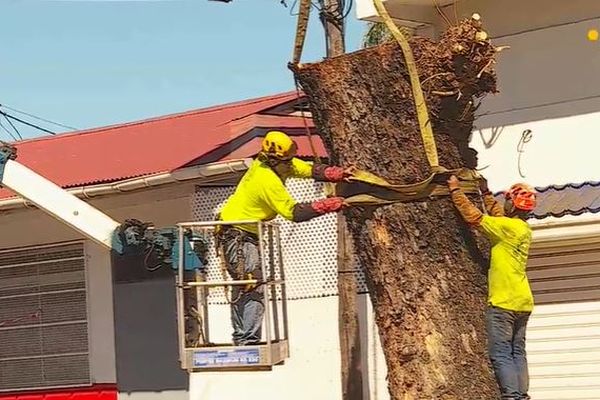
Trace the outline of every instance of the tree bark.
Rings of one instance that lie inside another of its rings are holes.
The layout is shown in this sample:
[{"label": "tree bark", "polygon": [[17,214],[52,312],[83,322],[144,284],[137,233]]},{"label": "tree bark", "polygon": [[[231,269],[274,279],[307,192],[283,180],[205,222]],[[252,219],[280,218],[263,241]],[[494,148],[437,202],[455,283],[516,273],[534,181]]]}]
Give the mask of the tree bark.
[{"label": "tree bark", "polygon": [[[365,268],[371,297],[387,363],[389,389],[392,399],[493,399],[498,397],[496,384],[488,362],[484,316],[486,297],[485,261],[471,232],[460,219],[448,197],[419,202],[396,204],[375,209],[358,208],[345,211],[357,256]],[[316,63],[292,68],[309,99],[315,123],[335,163],[344,165],[353,164],[396,183],[414,183],[427,177],[431,171],[423,148],[408,76],[401,50],[395,42],[386,44]],[[436,43],[424,38],[411,38],[411,44],[428,106],[437,144],[441,165],[449,168],[476,167],[476,152],[468,147],[477,99],[495,90],[495,76],[489,69],[496,51],[489,41],[476,41],[476,33],[481,31],[480,22],[467,20],[452,28]]]}]

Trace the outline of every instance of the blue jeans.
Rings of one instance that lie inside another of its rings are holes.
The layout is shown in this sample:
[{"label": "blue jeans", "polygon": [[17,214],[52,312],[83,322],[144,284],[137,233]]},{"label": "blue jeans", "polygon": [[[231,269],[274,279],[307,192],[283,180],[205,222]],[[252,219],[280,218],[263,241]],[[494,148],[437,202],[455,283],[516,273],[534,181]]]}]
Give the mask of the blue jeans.
[{"label": "blue jeans", "polygon": [[[242,286],[231,286],[231,320],[233,328],[233,341],[235,345],[255,344],[260,342],[261,336],[262,320],[264,308],[262,288],[248,290]],[[262,274],[257,239],[252,235],[230,228],[223,236],[221,240],[224,257],[228,272],[234,280],[247,279],[249,273],[253,279],[262,280]]]},{"label": "blue jeans", "polygon": [[488,345],[489,355],[501,393],[501,400],[525,400],[530,399],[528,394],[529,384],[529,377],[525,346],[527,322],[530,316],[530,312],[516,312],[494,307],[488,307],[486,318],[488,337]]}]

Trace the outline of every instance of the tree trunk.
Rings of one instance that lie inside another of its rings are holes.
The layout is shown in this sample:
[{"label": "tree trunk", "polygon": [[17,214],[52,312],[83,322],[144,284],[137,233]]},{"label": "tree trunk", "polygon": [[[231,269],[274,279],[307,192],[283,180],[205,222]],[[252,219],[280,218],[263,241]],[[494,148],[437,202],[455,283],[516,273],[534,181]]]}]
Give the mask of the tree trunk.
[{"label": "tree trunk", "polygon": [[[357,208],[345,212],[358,257],[365,269],[388,369],[389,388],[392,399],[493,399],[498,397],[496,384],[488,362],[484,316],[486,296],[485,261],[481,255],[476,239],[460,219],[448,196],[421,202],[396,204],[375,209]],[[344,165],[353,164],[396,183],[414,183],[427,177],[431,171],[423,148],[408,76],[401,50],[395,42],[293,69],[310,101],[314,120],[334,162]],[[449,30],[438,44],[420,37],[410,40],[433,125],[441,164],[447,168],[476,167],[476,152],[468,147],[472,126],[476,99],[495,90],[495,77],[489,67],[496,51],[488,41],[477,42],[474,35],[482,29],[478,21],[468,20]]]}]

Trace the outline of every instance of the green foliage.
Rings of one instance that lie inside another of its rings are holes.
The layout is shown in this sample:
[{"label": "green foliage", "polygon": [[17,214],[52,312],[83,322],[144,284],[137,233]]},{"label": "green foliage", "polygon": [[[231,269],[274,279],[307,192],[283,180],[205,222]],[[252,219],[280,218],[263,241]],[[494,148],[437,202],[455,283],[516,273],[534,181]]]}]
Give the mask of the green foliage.
[{"label": "green foliage", "polygon": [[[370,22],[367,31],[363,38],[362,48],[365,48],[378,45],[389,41],[394,39],[391,33],[385,25],[384,23],[378,22],[374,23]],[[399,26],[400,31],[408,38],[413,36],[413,29],[403,26]]]}]

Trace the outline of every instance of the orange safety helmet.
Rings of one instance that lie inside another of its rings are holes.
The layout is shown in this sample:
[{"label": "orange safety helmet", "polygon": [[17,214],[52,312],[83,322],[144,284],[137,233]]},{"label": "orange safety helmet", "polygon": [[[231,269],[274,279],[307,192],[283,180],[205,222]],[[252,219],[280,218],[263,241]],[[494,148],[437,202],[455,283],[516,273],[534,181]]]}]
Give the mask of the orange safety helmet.
[{"label": "orange safety helmet", "polygon": [[269,131],[266,135],[262,143],[262,151],[265,155],[286,161],[291,159],[296,155],[297,149],[296,143],[286,134],[280,131]]},{"label": "orange safety helmet", "polygon": [[505,197],[507,200],[511,200],[515,208],[525,211],[531,211],[535,209],[536,203],[536,192],[534,188],[524,183],[517,183],[512,185],[509,190],[505,193]]}]

